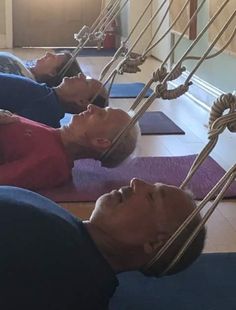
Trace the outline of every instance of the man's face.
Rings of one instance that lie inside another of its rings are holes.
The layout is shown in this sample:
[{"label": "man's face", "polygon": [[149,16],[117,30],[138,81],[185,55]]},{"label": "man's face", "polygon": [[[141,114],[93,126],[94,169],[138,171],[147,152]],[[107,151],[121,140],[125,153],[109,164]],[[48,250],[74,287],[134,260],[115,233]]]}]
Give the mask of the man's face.
[{"label": "man's face", "polygon": [[59,84],[61,94],[62,94],[64,99],[68,102],[74,102],[83,103],[84,100],[87,106],[88,102],[85,101],[87,101],[92,98],[100,91],[100,96],[105,96],[105,91],[103,87],[102,88],[102,83],[95,79],[94,79],[87,77],[81,73],[77,76],[71,77],[65,77],[60,85]]},{"label": "man's face", "polygon": [[47,52],[44,56],[38,59],[37,60],[35,66],[35,72],[40,76],[49,75],[53,76],[57,74],[58,68],[59,68],[66,62],[67,58],[67,56],[63,53],[58,53],[58,54]]},{"label": "man's face", "polygon": [[92,141],[97,138],[104,138],[112,140],[117,133],[128,124],[131,118],[127,113],[120,109],[116,109],[108,107],[104,108],[101,108],[91,104],[89,104],[86,111],[80,113],[73,116],[69,125],[70,135],[74,135],[74,140],[76,141],[77,137],[84,137],[88,141]]},{"label": "man's face", "polygon": [[161,240],[163,234],[163,240],[169,236],[169,232],[177,230],[176,223],[176,218],[181,219],[186,217],[186,213],[190,213],[189,207],[189,203],[186,203],[186,194],[181,190],[175,187],[158,183],[154,185],[149,184],[137,179],[133,179],[130,183],[130,187],[126,187],[111,192],[102,196],[97,200],[95,208],[91,216],[90,221],[99,229],[113,240],[121,244],[129,246],[139,246],[147,242],[156,240],[157,234]]}]

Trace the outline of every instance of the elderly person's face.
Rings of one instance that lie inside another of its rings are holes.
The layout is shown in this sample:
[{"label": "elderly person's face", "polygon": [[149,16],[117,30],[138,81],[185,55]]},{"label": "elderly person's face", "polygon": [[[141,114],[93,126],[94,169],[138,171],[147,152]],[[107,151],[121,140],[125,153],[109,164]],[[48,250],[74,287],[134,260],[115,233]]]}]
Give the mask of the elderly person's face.
[{"label": "elderly person's face", "polygon": [[127,113],[120,109],[116,109],[108,107],[104,108],[100,108],[94,105],[89,104],[86,111],[77,114],[72,116],[71,122],[68,126],[68,130],[70,131],[70,136],[72,140],[77,141],[85,141],[85,143],[92,146],[101,143],[101,148],[104,141],[104,148],[108,148],[107,142],[111,143],[115,135],[123,128],[128,124],[131,119]]},{"label": "elderly person's face", "polygon": [[130,186],[115,190],[102,196],[97,200],[95,208],[91,216],[90,221],[109,238],[122,247],[133,248],[143,247],[145,254],[151,254],[164,243],[169,236],[170,232],[174,232],[178,227],[176,227],[176,219],[180,219],[185,218],[192,210],[191,205],[188,200],[189,198],[183,191],[176,187],[166,185],[159,183],[152,185],[138,179],[134,179],[130,182]]},{"label": "elderly person's face", "polygon": [[71,77],[64,77],[62,83],[56,88],[59,89],[60,96],[64,101],[69,102],[74,102],[78,104],[81,108],[83,105],[84,109],[83,110],[87,108],[87,106],[92,98],[99,93],[101,96],[106,97],[106,91],[104,87],[102,87],[102,83],[98,80],[87,77],[81,73],[77,76]]},{"label": "elderly person's face", "polygon": [[63,53],[55,53],[47,52],[44,56],[36,60],[34,71],[35,72],[37,76],[45,76],[43,75],[55,76],[58,72],[58,68],[59,68],[66,62],[67,58],[67,56]]}]

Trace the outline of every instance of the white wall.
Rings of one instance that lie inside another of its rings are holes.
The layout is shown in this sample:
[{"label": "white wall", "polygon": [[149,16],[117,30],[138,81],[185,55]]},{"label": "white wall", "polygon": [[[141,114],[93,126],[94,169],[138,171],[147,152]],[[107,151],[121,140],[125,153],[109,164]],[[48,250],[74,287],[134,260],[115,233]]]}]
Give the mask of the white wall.
[{"label": "white wall", "polygon": [[[233,92],[236,88],[235,80],[236,64],[236,56],[230,55],[225,52],[212,59],[204,61],[196,73],[198,77],[212,85],[221,91],[226,92]],[[199,13],[198,18],[198,34],[202,29],[205,24],[206,25],[209,20],[209,8],[207,2]],[[206,51],[209,46],[208,35],[206,34],[198,43],[191,55],[202,55]],[[183,39],[179,45],[175,52],[175,62],[177,62],[186,51],[192,42],[187,39]],[[190,71],[195,67],[196,63],[195,61],[187,61],[183,63],[187,68],[188,71]],[[216,50],[212,50],[211,54],[217,51]],[[175,38],[178,38],[177,34]]]},{"label": "white wall", "polygon": [[[130,0],[129,3],[129,31],[131,31],[136,22],[140,16],[143,12],[150,0]],[[131,44],[136,40],[138,36],[147,24],[151,17],[151,7],[146,13],[133,35],[132,38],[133,38],[130,43]],[[140,40],[134,50],[136,52],[141,53],[151,39],[151,26],[150,26]]]},{"label": "white wall", "polygon": [[[121,18],[122,22],[122,33],[125,37],[130,32],[138,19],[143,12],[147,5],[149,4],[150,0],[130,0],[128,4],[122,14],[123,18]],[[141,53],[146,48],[152,37],[152,33],[154,33],[157,28],[165,10],[168,4],[166,4],[161,11],[154,20],[151,26],[147,30],[144,35],[140,40],[135,49],[135,51]],[[150,20],[152,16],[163,1],[164,0],[153,0],[152,4],[150,5],[149,9],[144,16],[133,36],[130,45],[134,41],[144,28]],[[170,48],[170,35],[167,35],[161,42],[157,47],[152,50],[151,54],[157,58],[163,60],[167,54]],[[161,37],[165,30],[169,25],[169,17],[167,16],[159,32],[154,40],[154,42],[158,40]],[[124,23],[125,18],[126,22]]]},{"label": "white wall", "polygon": [[12,46],[12,0],[0,0],[0,48],[11,48]]},{"label": "white wall", "polygon": [[6,31],[5,13],[5,0],[0,0],[0,35],[5,35]]},{"label": "white wall", "polygon": [[[164,60],[168,53],[170,49],[170,47],[171,37],[169,33],[152,51],[152,55],[162,61]],[[162,9],[153,22],[152,27],[152,33],[154,34],[156,29],[158,27],[162,17],[167,8],[168,4],[167,2]],[[160,30],[156,36],[156,37],[153,42],[156,42],[164,33],[168,28],[169,26],[169,16],[167,15]],[[156,14],[155,13],[160,6],[163,1],[164,0],[153,0],[152,9],[152,14]]]}]

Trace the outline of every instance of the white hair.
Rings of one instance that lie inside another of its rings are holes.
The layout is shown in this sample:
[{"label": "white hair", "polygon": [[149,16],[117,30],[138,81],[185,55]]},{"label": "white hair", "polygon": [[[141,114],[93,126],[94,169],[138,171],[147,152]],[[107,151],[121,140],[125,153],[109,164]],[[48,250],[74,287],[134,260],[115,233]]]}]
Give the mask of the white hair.
[{"label": "white hair", "polygon": [[[124,135],[113,149],[108,156],[105,156],[105,158],[101,159],[102,166],[108,167],[110,168],[115,167],[119,165],[125,161],[125,162],[130,160],[136,156],[137,154],[137,146],[138,146],[141,135],[141,131],[138,122],[133,126],[133,127],[129,129],[125,135]],[[131,111],[130,110],[127,114],[132,118],[135,112]]]}]

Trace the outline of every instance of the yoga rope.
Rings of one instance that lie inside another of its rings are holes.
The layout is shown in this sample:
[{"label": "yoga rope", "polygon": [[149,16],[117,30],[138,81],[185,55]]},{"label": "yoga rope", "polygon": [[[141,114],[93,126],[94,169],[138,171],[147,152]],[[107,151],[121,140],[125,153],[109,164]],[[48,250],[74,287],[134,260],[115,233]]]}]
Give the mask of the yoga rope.
[{"label": "yoga rope", "polygon": [[[69,68],[73,62],[76,58],[79,53],[85,45],[89,42],[90,38],[91,37],[95,34],[98,27],[101,27],[101,23],[99,23],[95,29],[89,34],[87,38],[85,38],[81,39],[81,41],[72,53],[72,56],[63,67],[60,71],[58,75],[60,76],[64,76],[66,72]],[[118,8],[119,4],[117,0],[117,6],[114,7],[116,8],[113,8],[109,15],[109,21],[104,23],[103,25],[104,29],[103,28],[104,31],[109,27],[112,22],[125,6],[128,2],[130,0],[125,0],[123,4],[123,5]],[[111,17],[112,14],[112,19]]]},{"label": "yoga rope", "polygon": [[[180,76],[185,69],[185,67],[181,67],[182,63],[186,58],[186,57],[192,50],[213,23],[214,21],[219,15],[223,9],[227,4],[230,0],[225,0],[224,2],[200,33],[181,58],[168,74],[164,65],[170,57],[174,52],[183,37],[184,33],[180,37],[171,50],[171,51],[161,66],[160,70],[159,70],[161,74],[156,75],[161,77],[160,81],[163,86],[162,88],[165,87],[165,91],[166,92],[162,91],[161,99],[172,99],[177,98],[176,93],[180,95],[183,94],[183,90],[187,91],[189,86],[191,84],[190,79],[192,76],[200,66],[203,61],[205,60],[228,26],[232,21],[235,15],[235,11],[231,16],[226,23],[217,36],[213,42],[204,54],[200,59],[194,69],[189,74],[185,82],[185,85],[179,86],[173,90],[167,90],[167,82],[176,78]],[[134,102],[135,108],[141,102],[146,93],[148,86],[150,87],[154,81],[157,82],[153,77],[144,87]],[[114,74],[118,74],[122,69],[123,64],[125,63],[125,59],[123,59],[114,70],[103,84],[105,85],[109,82],[112,77],[114,82]],[[203,0],[195,12],[192,16],[192,19],[196,17],[206,0]],[[190,19],[190,23],[185,27],[184,32],[186,32],[191,22]]]},{"label": "yoga rope", "polygon": [[[230,0],[225,0],[222,5],[211,19],[197,37],[182,57],[175,66],[170,73],[166,74],[163,84],[164,84],[168,81],[173,80],[173,71],[181,73],[185,71],[185,67],[181,67],[182,63],[186,58],[186,57],[192,50],[208,29],[219,15],[223,9],[227,4]],[[220,32],[214,41],[210,46],[204,55],[200,59],[195,68],[189,75],[186,80],[185,83],[186,88],[191,84],[190,79],[192,76],[200,66],[203,61],[205,60],[212,49],[218,41],[234,17],[235,11]],[[198,13],[201,9],[206,1],[207,0],[203,0],[195,12],[192,16],[189,22],[186,26],[182,34],[177,41],[164,61],[161,66],[161,72],[163,72],[166,64],[168,60],[174,52],[178,45],[182,40],[185,33],[189,27],[192,21],[196,17]],[[122,68],[126,62],[125,59],[120,62],[118,66],[114,69],[115,73],[113,71],[112,73],[105,82],[104,85],[108,83],[111,77],[114,82],[114,74],[123,73]],[[162,99],[167,99],[167,98],[171,99],[176,98],[175,92],[169,90],[168,97],[163,95]],[[146,93],[147,86],[138,96],[137,100],[134,104],[137,106],[137,101],[141,102],[142,98],[144,98],[140,96],[147,94]],[[176,18],[180,18],[181,14],[183,11],[182,9],[180,13]],[[151,87],[151,82],[147,84]],[[179,77],[178,73],[175,77]],[[188,0],[185,4],[186,5],[188,4]],[[175,90],[177,90],[181,87],[179,87]],[[223,46],[226,48],[227,45]],[[163,1],[162,5],[165,3]]]},{"label": "yoga rope", "polygon": [[128,1],[128,0],[124,3],[122,7],[119,8],[120,2],[120,0],[115,0],[117,1],[114,1],[112,6],[107,9],[107,14],[103,16],[102,17],[97,23],[96,26],[91,29],[87,35],[81,37],[79,41],[79,43],[77,47],[73,52],[73,54],[77,55],[80,50],[90,41],[95,39],[97,37],[101,38],[105,36],[104,31],[105,33],[106,28],[108,28],[112,22],[119,13],[121,11]]},{"label": "yoga rope", "polygon": [[[136,39],[134,43],[130,49],[126,52],[125,56],[126,61],[122,63],[123,69],[121,68],[116,72],[122,74],[123,72],[130,73],[135,73],[141,70],[137,67],[145,62],[148,53],[155,47],[164,39],[174,26],[181,17],[187,6],[191,0],[187,0],[178,15],[175,19],[171,25],[161,38],[154,44],[150,47],[151,42],[152,42],[154,37],[156,36],[160,29],[166,17],[173,2],[173,0],[171,0],[158,26],[154,36],[149,43],[147,47],[144,51],[142,55],[137,54],[133,58],[132,52],[135,47],[139,41],[151,24],[156,16],[158,15],[166,3],[166,1],[163,1],[160,6],[155,12],[152,18],[148,23],[140,34]],[[100,75],[100,80],[102,80],[109,69],[116,59],[121,55],[117,53],[114,57],[105,67]],[[183,35],[189,28],[192,21],[197,15],[199,11],[202,7],[206,0],[204,0],[197,10],[193,15],[189,21],[184,31]],[[131,33],[133,33],[142,18],[146,12],[152,1],[150,1],[134,27]],[[123,42],[124,46],[130,38],[130,36]],[[172,55],[174,52],[169,53]],[[182,39],[181,35],[180,41]],[[121,62],[119,65],[121,66]]]},{"label": "yoga rope", "polygon": [[168,99],[168,100],[172,99],[177,98],[185,93],[188,89],[188,85],[181,85],[175,89],[173,90],[167,90],[166,85],[162,84],[160,84],[156,86],[155,90],[152,95],[151,94],[140,108],[134,115],[126,127],[122,129],[118,135],[113,139],[111,147],[105,151],[102,155],[100,159],[101,161],[108,157],[114,150],[119,143],[121,139],[123,139],[126,135],[129,130],[133,127],[138,120],[145,112],[148,108],[153,102],[156,98]]},{"label": "yoga rope", "polygon": [[[202,201],[199,205],[170,238],[167,242],[149,262],[143,268],[147,270],[157,263],[175,241],[189,224],[199,213],[208,202],[216,195],[216,197],[211,204],[210,208],[204,216],[200,224],[196,228],[166,269],[164,270],[163,275],[167,273],[179,260],[196,237],[207,221],[223,197],[226,191],[235,179],[236,175],[236,165],[233,165],[224,175]],[[217,143],[219,134],[223,132],[226,127],[232,132],[236,132],[236,97],[231,94],[220,97],[213,106],[209,123],[210,124],[209,137],[210,141],[197,158],[194,164],[190,170],[195,172],[199,166]],[[155,93],[148,98],[144,104],[136,114],[126,128],[122,130],[120,134],[113,140],[115,146],[119,143],[119,139],[121,139],[125,136],[127,132],[136,122],[153,100],[160,97],[164,99],[177,96],[183,94],[186,90],[190,82],[190,79],[206,58],[235,16],[235,11],[225,24],[208,49],[200,59],[196,66],[190,74],[185,83],[174,90],[168,91],[166,86],[170,73],[165,77],[161,84],[156,86]],[[183,188],[192,175],[190,172],[180,188]],[[214,17],[218,16],[221,11],[228,1],[225,1]],[[103,154],[102,158],[104,158],[112,152],[112,147]],[[230,110],[229,114],[221,116],[224,110],[229,108]],[[205,29],[207,29],[212,24],[213,20],[212,18]],[[179,67],[185,56],[185,54],[177,65]],[[150,83],[155,80],[155,76],[147,83]]]},{"label": "yoga rope", "polygon": [[[169,99],[177,98],[185,93],[191,83],[190,80],[193,75],[201,65],[203,61],[219,54],[219,52],[209,56],[211,51],[235,16],[236,12],[232,14],[201,58],[198,58],[198,62],[187,78],[184,84],[174,89],[168,90],[168,81],[178,76],[184,69],[181,65],[184,60],[189,59],[187,55],[195,46],[230,0],[226,0],[207,24],[184,54],[172,70],[168,73],[164,66],[167,61],[172,54],[187,30],[189,25],[187,25],[179,40],[174,46],[162,65],[153,75],[151,79],[146,84],[144,88],[138,96],[131,109],[132,110],[139,108],[129,123],[114,139],[110,148],[102,154],[101,160],[109,156],[119,142],[134,125],[156,98]],[[187,218],[183,223],[158,252],[143,268],[147,270],[157,263],[160,258],[164,255],[169,248],[176,240],[190,223],[200,212],[207,203],[216,195],[216,198],[212,201],[211,206],[203,217],[201,222],[196,228],[167,268],[164,270],[163,274],[167,273],[179,260],[183,255],[211,215],[224,195],[225,192],[233,182],[236,176],[236,165],[233,165],[216,184],[192,213]],[[208,136],[210,141],[205,147],[195,160],[186,178],[179,188],[184,187],[197,169],[217,143],[219,134],[223,132],[226,127],[232,132],[236,132],[236,95],[228,94],[220,97],[213,105],[209,122],[210,128]],[[161,82],[156,86],[152,95],[139,107],[139,103],[143,98],[147,90],[153,82]],[[115,73],[121,71],[121,66],[126,63],[123,59],[110,76],[114,80]],[[192,18],[195,18],[205,1],[203,0]],[[236,31],[234,31],[224,48],[226,48],[233,38]],[[226,108],[230,110],[227,115],[222,115]],[[129,56],[135,43],[126,55]]]},{"label": "yoga rope", "polygon": [[[102,156],[103,159],[110,154],[119,142],[119,139],[121,139],[125,136],[127,132],[138,120],[144,113],[151,104],[156,98],[168,99],[168,100],[177,98],[187,92],[189,87],[191,83],[190,79],[203,62],[224,32],[234,17],[236,12],[233,13],[222,29],[216,37],[213,42],[198,62],[194,69],[191,71],[184,84],[179,86],[174,89],[168,90],[168,81],[174,77],[173,72],[181,72],[185,69],[180,67],[182,62],[187,54],[190,52],[206,31],[223,9],[229,0],[226,0],[207,24],[194,41],[179,61],[174,67],[164,78],[161,83],[157,85],[154,93],[144,102],[143,107],[138,110],[132,120],[115,138],[109,150],[106,151]],[[153,76],[150,80],[145,86],[134,102],[132,109],[136,108],[144,97],[148,88],[160,75],[158,74]],[[119,70],[119,65],[105,83],[112,77],[114,81],[114,72]],[[200,8],[204,1],[203,1],[198,9]],[[120,62],[122,66],[122,64],[125,60]],[[164,73],[164,70],[160,72]],[[112,146],[114,142],[114,147]]]},{"label": "yoga rope", "polygon": [[134,33],[134,32],[137,28],[139,24],[145,15],[151,4],[152,4],[153,0],[150,0],[148,4],[146,6],[138,19],[128,35],[128,37],[123,41],[122,42],[120,47],[115,54],[108,64],[105,66],[100,74],[99,80],[102,81],[104,77],[107,73],[115,61],[122,55],[126,55],[128,51],[128,49],[126,45],[129,40]]},{"label": "yoga rope", "polygon": [[[158,261],[166,252],[169,248],[176,240],[180,236],[183,231],[200,212],[210,200],[212,200],[210,207],[203,217],[201,222],[195,229],[166,269],[164,271],[161,275],[165,275],[180,259],[198,234],[217,206],[222,199],[226,191],[235,179],[236,177],[236,164],[234,164],[223,176],[201,202],[197,207],[186,219],[183,223],[169,239],[153,258],[142,269],[147,270],[153,266],[151,265],[158,263]],[[209,122],[211,125],[209,133],[209,136],[212,141],[216,142],[220,133],[222,133],[226,127],[231,128],[233,123],[235,126],[236,118],[236,112],[234,112],[236,107],[236,96],[230,94],[222,95],[213,105]],[[212,146],[211,144],[209,149],[205,148],[208,152],[201,152],[198,157],[199,161],[206,157],[210,152]],[[187,184],[186,180],[190,179],[189,174],[180,187],[182,188]],[[225,109],[230,109],[229,114],[221,116]],[[233,132],[236,132],[236,129],[233,125]],[[215,196],[216,196],[214,200],[211,199]]]},{"label": "yoga rope", "polygon": [[[235,131],[235,124],[236,120],[235,116],[236,112],[236,96],[229,94],[224,94],[214,102],[210,112],[209,123],[209,128],[208,137],[210,141],[207,144],[196,158],[191,167],[185,179],[179,188],[184,188],[189,181],[200,166],[213,149],[217,143],[219,134],[223,132],[226,127],[231,131]],[[230,110],[227,115],[222,116],[223,112],[228,109]]]},{"label": "yoga rope", "polygon": [[112,17],[112,15],[117,8],[120,3],[120,0],[116,0],[114,1],[110,1],[110,2],[104,9],[95,21],[91,27],[86,26],[86,25],[82,27],[82,29],[76,34],[74,34],[74,38],[78,41],[80,42],[80,40],[82,41],[88,37],[90,33],[95,33],[100,31],[99,27],[102,27],[107,19]]},{"label": "yoga rope", "polygon": [[[166,18],[167,17],[170,10],[172,4],[174,0],[170,0],[169,3],[169,4],[164,14],[163,15],[157,28],[152,36],[151,40],[150,41],[144,50],[143,54],[141,55],[144,57],[149,53],[145,52],[149,49],[153,42],[156,36],[159,32],[162,26],[163,25]],[[169,30],[172,29],[173,26],[169,28]],[[181,9],[184,9],[184,5],[183,8]],[[187,3],[189,2],[188,0]]]},{"label": "yoga rope", "polygon": [[[224,46],[215,53],[212,54],[206,57],[205,60],[214,58],[215,57],[221,54],[229,45],[232,41],[236,33],[236,26],[234,30],[232,33],[232,34],[229,39]],[[186,60],[198,60],[202,58],[199,56],[189,56],[184,59]]]},{"label": "yoga rope", "polygon": [[[200,4],[198,8],[192,16],[189,22],[186,26],[184,30],[184,32],[180,37],[178,41],[172,49],[165,61],[165,63],[166,63],[168,59],[174,52],[178,45],[182,39],[185,33],[189,27],[193,19],[195,18],[205,2],[207,1],[205,0],[203,0],[201,4]],[[136,40],[136,41],[131,49],[127,54],[125,59],[122,60],[114,70],[116,71],[116,74],[120,72],[122,72],[122,67],[125,63],[127,58],[131,52],[133,47],[134,47],[138,40]],[[180,72],[185,70],[185,68],[180,68],[181,63],[180,63],[176,65],[176,67],[168,74],[166,73],[167,78],[165,81],[169,80],[173,80],[173,78],[171,79],[171,75],[173,76],[173,71],[175,71],[175,73],[178,69],[179,71]],[[190,0],[187,0],[184,6],[181,11],[177,17],[176,21],[180,18],[183,12]],[[105,86],[109,81],[112,75],[113,78],[113,74],[111,74],[104,83]],[[158,9],[157,11],[159,12],[162,7],[164,6],[165,2],[165,0]],[[161,71],[162,73],[165,67],[163,63],[161,67]],[[147,29],[149,25],[149,24],[144,28]],[[206,28],[204,32],[206,32],[207,28]],[[228,1],[230,0],[226,0],[226,2]],[[165,36],[167,34],[166,32]],[[200,39],[199,37],[198,41]],[[191,51],[191,49],[188,50]]]},{"label": "yoga rope", "polygon": [[[178,15],[175,20],[169,28],[165,33],[148,51],[144,51],[142,55],[136,54],[138,53],[133,54],[133,50],[141,38],[147,30],[157,15],[161,10],[166,3],[166,1],[163,1],[159,8],[155,12],[151,19],[137,38],[129,50],[125,53],[125,61],[123,61],[119,64],[119,68],[116,73],[123,74],[124,72],[129,73],[135,73],[140,71],[139,65],[141,65],[145,62],[147,54],[151,51],[151,49],[161,42],[167,34],[168,34],[175,24],[180,18],[190,1],[191,0],[187,0],[181,11]],[[100,75],[100,80],[102,80],[107,72],[110,68],[116,59],[117,60],[121,53],[117,53],[113,58],[105,67]],[[167,15],[173,1],[171,0],[169,4],[155,33],[155,36],[160,29]],[[192,21],[196,16],[203,4],[207,0],[204,0],[200,7],[191,18],[186,28],[185,33],[189,27]],[[150,3],[148,4],[140,18],[136,24],[134,28],[136,28],[141,19],[145,14]],[[125,45],[130,37],[123,43]],[[150,46],[151,42],[148,44],[148,48]]]},{"label": "yoga rope", "polygon": [[[99,33],[99,36],[104,35],[105,30],[109,27],[112,22],[116,17],[123,9],[127,3],[129,1],[127,0],[125,1],[121,7],[120,5],[120,1],[122,0],[116,0],[113,4],[113,6],[107,9],[107,14],[103,16],[99,22],[97,23],[96,27],[93,27],[90,32],[89,35],[91,37],[97,36]],[[83,38],[82,36],[82,40],[87,39],[87,37]],[[83,41],[82,42],[84,45]]]},{"label": "yoga rope", "polygon": [[[189,86],[191,84],[190,79],[208,55],[220,38],[229,24],[232,20],[234,18],[235,12],[232,15],[217,36],[213,42],[204,54],[200,59],[194,69],[189,74],[185,82],[185,85],[179,86],[176,89],[168,91],[167,86],[167,82],[174,79],[174,77],[178,77],[180,73],[181,73],[186,69],[183,67],[181,67],[182,63],[187,55],[189,54],[202,37],[206,32],[210,26],[219,15],[223,9],[227,4],[230,0],[225,0],[224,2],[215,14],[210,20],[187,50],[181,58],[169,73],[165,73],[165,77],[160,81],[164,88],[166,92],[162,91],[161,99],[172,99],[177,98],[176,93],[180,95],[184,93],[183,90],[187,91]],[[164,65],[172,54],[173,54],[178,45],[182,39],[184,34],[187,30],[190,24],[185,27],[183,34],[182,34],[161,66],[161,73],[163,73],[165,69]],[[133,102],[136,107],[141,101],[146,93],[147,88],[146,85],[144,90],[138,95],[137,101]],[[196,11],[192,16],[192,19],[195,18],[198,13],[202,7],[206,0],[203,0]],[[116,73],[119,71],[125,61],[123,59],[115,69]],[[105,86],[111,77],[113,77],[113,72],[108,78],[104,84]],[[153,77],[148,83],[150,87],[153,81]],[[173,76],[173,72],[179,73]]]},{"label": "yoga rope", "polygon": [[195,67],[189,75],[186,80],[186,83],[188,83],[194,74],[208,55],[219,40],[227,28],[235,17],[236,15],[236,10],[235,10],[223,27],[219,33],[215,38],[212,43],[206,51],[198,62]]},{"label": "yoga rope", "polygon": [[[148,45],[146,49],[142,55],[144,57],[155,47],[167,36],[181,17],[191,0],[187,0],[184,4],[182,8],[179,13],[169,27],[159,39],[154,43],[150,46],[149,46],[153,40],[156,35],[157,35],[157,31],[156,30],[155,35]],[[183,32],[185,33],[189,27],[193,19],[192,16]],[[202,4],[201,3],[200,7],[197,12],[195,10],[195,14],[194,17],[196,17],[198,13],[198,12],[202,6]],[[161,27],[161,23],[160,26],[157,28],[160,29]],[[161,22],[162,23],[164,22],[164,18]],[[172,3],[171,1],[168,9]],[[166,16],[165,14],[164,17]]]},{"label": "yoga rope", "polygon": [[[213,17],[212,17],[193,42],[185,52],[181,58],[177,63],[176,66],[177,66],[181,65],[185,58],[193,49],[203,36],[216,19],[220,14],[229,1],[230,0],[225,0],[223,4],[221,6],[216,12]],[[173,46],[169,53],[165,59],[162,64],[162,66],[165,66],[167,62],[170,58],[172,55],[174,51],[181,41],[189,26],[187,24],[183,32],[179,38]],[[202,7],[206,0],[203,0],[196,11],[192,18],[193,19],[195,18]]]},{"label": "yoga rope", "polygon": [[219,192],[214,200],[212,201],[211,206],[203,217],[199,224],[188,239],[175,257],[170,264],[164,271],[161,275],[165,275],[179,260],[184,254],[187,249],[193,241],[198,234],[217,206],[220,201],[223,197],[226,190],[227,190],[234,180],[236,175],[236,165],[233,165],[224,175],[202,201],[195,209],[187,218],[183,223],[169,239],[156,255],[142,268],[145,270],[147,270],[152,267],[152,265],[157,263],[158,261],[165,253],[181,234],[182,232],[199,213],[212,198],[216,192]]}]

